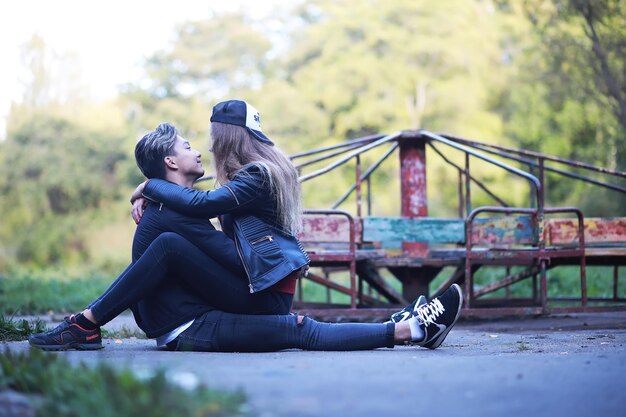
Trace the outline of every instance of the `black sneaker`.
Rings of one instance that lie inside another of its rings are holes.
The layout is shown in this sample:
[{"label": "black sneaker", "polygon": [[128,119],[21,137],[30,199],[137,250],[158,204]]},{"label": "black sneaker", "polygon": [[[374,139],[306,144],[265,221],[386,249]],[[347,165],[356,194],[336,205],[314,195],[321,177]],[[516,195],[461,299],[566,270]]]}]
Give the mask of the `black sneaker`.
[{"label": "black sneaker", "polygon": [[54,329],[47,332],[35,334],[29,337],[29,343],[31,346],[45,350],[65,350],[69,349],[88,350],[94,350],[103,348],[100,327],[93,330],[87,330],[78,325],[75,320],[75,315],[65,317],[64,321]]},{"label": "black sneaker", "polygon": [[462,289],[456,284],[454,284],[440,296],[428,303],[418,307],[413,317],[417,319],[425,334],[424,340],[415,343],[417,345],[431,349],[435,349],[440,346],[453,326],[458,320],[461,310],[463,300]]},{"label": "black sneaker", "polygon": [[426,303],[426,296],[420,295],[417,299],[400,311],[396,312],[397,313],[392,314],[389,321],[394,323],[398,323],[409,319],[415,315],[418,308]]}]

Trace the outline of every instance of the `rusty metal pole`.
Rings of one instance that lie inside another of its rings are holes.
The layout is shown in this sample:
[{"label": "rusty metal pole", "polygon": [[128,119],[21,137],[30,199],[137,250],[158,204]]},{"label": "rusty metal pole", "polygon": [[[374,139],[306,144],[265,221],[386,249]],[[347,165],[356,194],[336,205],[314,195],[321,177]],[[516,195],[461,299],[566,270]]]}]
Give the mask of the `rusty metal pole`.
[{"label": "rusty metal pole", "polygon": [[[540,251],[544,251],[545,247],[545,237],[544,233],[545,217],[544,209],[545,205],[545,182],[544,159],[540,158],[538,161],[539,165],[539,188],[537,206],[537,222],[538,228],[537,232],[538,236],[538,247]],[[540,288],[542,313],[547,314],[548,310],[547,303],[547,270],[546,259],[542,258],[539,260],[540,264]]]},{"label": "rusty metal pole", "polygon": [[[534,208],[538,207],[537,206],[537,198],[535,190],[534,191],[531,187],[529,194],[529,207]],[[528,172],[533,175],[536,175],[535,165],[529,164],[528,167]]]},{"label": "rusty metal pole", "polygon": [[614,264],[613,269],[613,300],[616,301],[618,300],[618,290],[619,266]]},{"label": "rusty metal pole", "polygon": [[[359,154],[356,157],[356,184],[355,182],[356,188],[357,214],[358,219],[354,221],[359,221],[362,217],[362,186],[361,177],[362,173],[361,166],[361,159]],[[359,303],[362,303],[363,299],[363,287],[361,278],[355,276],[356,272],[356,266],[352,267],[351,265],[351,287],[354,291],[355,285],[354,279],[358,280],[358,284],[357,293],[352,295],[351,304],[351,308],[356,308],[357,303],[356,299],[358,298]]]},{"label": "rusty metal pole", "polygon": [[372,202],[371,183],[371,176],[370,178],[368,175],[366,184],[367,186],[367,215],[370,216],[372,215]]},{"label": "rusty metal pole", "polygon": [[[428,216],[426,171],[426,141],[423,136],[409,133],[403,135],[399,140],[399,147],[401,186],[401,216],[410,218]],[[403,296],[408,299],[412,299],[418,294],[427,295],[429,283],[434,277],[423,268],[404,267],[399,277],[403,284]],[[405,256],[416,258],[426,257],[428,253],[428,244],[420,242],[402,242],[402,250]]]},{"label": "rusty metal pole", "polygon": [[[505,288],[505,299],[510,299],[511,295],[510,285],[507,285]],[[506,277],[510,276],[511,272],[511,267],[509,266],[508,265],[505,269],[506,273]]]},{"label": "rusty metal pole", "polygon": [[472,211],[471,198],[471,189],[470,166],[470,157],[469,153],[465,153],[465,190],[466,196],[465,195],[466,212],[466,216]]},{"label": "rusty metal pole", "polygon": [[466,248],[465,259],[465,274],[464,297],[464,308],[471,308],[472,304],[472,290],[473,286],[472,279],[473,281],[472,272],[471,256],[472,246],[472,242],[471,238],[472,234],[472,223],[469,219],[469,212],[468,216],[465,221]]},{"label": "rusty metal pole", "polygon": [[583,308],[584,307],[586,307],[588,303],[588,295],[586,275],[586,258],[583,252],[583,257],[582,255],[580,263],[581,285],[581,296],[582,300],[581,300]]},{"label": "rusty metal pole", "polygon": [[543,313],[547,314],[548,310],[547,301],[547,270],[546,259],[539,259],[540,267],[540,293],[541,305]]},{"label": "rusty metal pole", "polygon": [[[471,308],[473,300],[473,279],[471,267],[471,257],[472,245],[471,241],[472,223],[466,220],[466,251],[465,270],[466,268],[465,277],[465,298],[465,308]],[[471,191],[470,168],[470,157],[469,153],[465,153],[465,204],[466,216],[468,217],[472,210],[471,205]]]},{"label": "rusty metal pole", "polygon": [[581,290],[582,306],[586,308],[588,301],[587,285],[586,274],[586,259],[585,238],[585,234],[584,219],[581,211],[578,215],[579,229],[578,227],[579,240],[582,251],[582,255],[580,261]]},{"label": "rusty metal pole", "polygon": [[458,183],[459,205],[459,218],[462,218],[466,216],[470,213],[464,213],[464,204],[463,183],[463,172],[460,168],[458,171]]},{"label": "rusty metal pole", "polygon": [[[327,304],[330,304],[331,302],[331,293],[330,286],[327,286],[326,289],[326,300]],[[328,270],[329,269],[324,268],[323,270],[324,278],[328,281],[330,282],[330,274]]]},{"label": "rusty metal pole", "polygon": [[[400,163],[401,185],[401,216],[413,218],[416,217],[424,217],[428,215],[426,174],[426,165],[425,142],[421,137],[410,137],[408,138],[402,138],[400,144]],[[415,256],[426,256],[428,248],[427,243],[409,242],[403,242],[402,245],[403,252]]]}]

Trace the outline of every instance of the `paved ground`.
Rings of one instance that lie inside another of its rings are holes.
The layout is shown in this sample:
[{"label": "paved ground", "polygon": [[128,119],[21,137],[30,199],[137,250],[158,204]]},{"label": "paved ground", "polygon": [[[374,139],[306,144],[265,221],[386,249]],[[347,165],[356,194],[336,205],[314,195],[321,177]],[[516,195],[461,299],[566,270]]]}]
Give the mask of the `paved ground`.
[{"label": "paved ground", "polygon": [[[138,372],[149,372],[157,368],[165,368],[172,377],[186,384],[201,382],[224,389],[243,389],[248,395],[251,416],[320,416],[324,417],[375,416],[528,416],[626,416],[626,313],[598,313],[516,320],[481,321],[461,321],[442,346],[434,351],[410,347],[362,352],[305,352],[296,350],[273,353],[244,354],[163,352],[156,349],[153,341],[142,339],[106,339],[106,349],[95,352],[62,352],[72,361],[104,361],[114,365],[131,367]],[[111,323],[110,328],[133,325],[127,316]],[[13,351],[28,349],[27,342],[8,343]]]}]

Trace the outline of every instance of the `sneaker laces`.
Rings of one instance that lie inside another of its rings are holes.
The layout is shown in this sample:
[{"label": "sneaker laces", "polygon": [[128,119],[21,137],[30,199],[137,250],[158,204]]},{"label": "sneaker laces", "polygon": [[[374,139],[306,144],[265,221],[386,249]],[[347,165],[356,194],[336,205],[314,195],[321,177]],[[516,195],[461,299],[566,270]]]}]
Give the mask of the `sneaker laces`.
[{"label": "sneaker laces", "polygon": [[66,330],[68,326],[72,324],[71,318],[72,320],[73,316],[73,315],[69,316],[64,316],[64,321],[55,327],[39,334],[51,335],[55,335],[61,333],[61,332]]},{"label": "sneaker laces", "polygon": [[434,324],[435,320],[445,311],[445,308],[438,298],[436,298],[429,303],[422,306],[417,309],[416,316],[424,325]]}]

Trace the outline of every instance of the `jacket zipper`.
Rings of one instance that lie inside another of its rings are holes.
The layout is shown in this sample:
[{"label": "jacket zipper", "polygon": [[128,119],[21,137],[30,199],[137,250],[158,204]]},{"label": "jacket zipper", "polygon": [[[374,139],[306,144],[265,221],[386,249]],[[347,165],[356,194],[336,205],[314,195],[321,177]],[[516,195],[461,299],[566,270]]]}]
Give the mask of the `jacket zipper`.
[{"label": "jacket zipper", "polygon": [[241,252],[239,244],[236,238],[235,241],[235,245],[245,271],[248,278],[249,284],[250,293],[254,293],[254,290],[251,281],[249,272],[244,259]]},{"label": "jacket zipper", "polygon": [[271,235],[266,235],[250,243],[253,245],[260,243],[266,240],[270,242],[274,241],[273,240],[273,236]]}]

